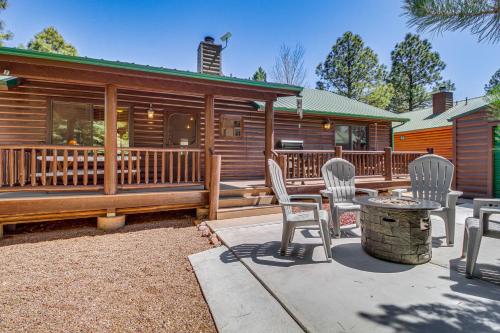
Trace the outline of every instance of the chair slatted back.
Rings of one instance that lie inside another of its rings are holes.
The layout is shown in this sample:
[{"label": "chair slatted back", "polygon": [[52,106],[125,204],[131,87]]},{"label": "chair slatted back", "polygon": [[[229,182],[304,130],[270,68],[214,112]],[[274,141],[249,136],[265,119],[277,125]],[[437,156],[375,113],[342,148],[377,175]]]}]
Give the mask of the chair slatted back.
[{"label": "chair slatted back", "polygon": [[414,198],[424,199],[439,202],[443,207],[447,207],[447,194],[450,193],[454,170],[454,165],[447,159],[437,155],[431,154],[422,156],[416,159],[409,164],[409,172],[411,180],[411,185]]},{"label": "chair slatted back", "polygon": [[323,178],[327,189],[332,191],[335,202],[351,202],[355,194],[355,166],[346,160],[339,158],[333,158],[326,162],[321,169]]},{"label": "chair slatted back", "polygon": [[[268,159],[268,166],[269,174],[271,178],[272,187],[273,191],[276,196],[279,203],[290,202],[290,197],[287,192],[282,172],[278,164],[272,159]],[[290,206],[284,207],[286,215],[292,214],[292,210]]]}]

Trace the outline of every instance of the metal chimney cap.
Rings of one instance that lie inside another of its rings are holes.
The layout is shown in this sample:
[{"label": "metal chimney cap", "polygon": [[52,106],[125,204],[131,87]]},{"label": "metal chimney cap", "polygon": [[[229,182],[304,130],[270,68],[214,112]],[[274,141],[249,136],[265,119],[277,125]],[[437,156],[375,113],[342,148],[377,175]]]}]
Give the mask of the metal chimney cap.
[{"label": "metal chimney cap", "polygon": [[215,40],[214,37],[210,36],[205,36],[204,39],[205,42],[210,43],[214,43]]}]

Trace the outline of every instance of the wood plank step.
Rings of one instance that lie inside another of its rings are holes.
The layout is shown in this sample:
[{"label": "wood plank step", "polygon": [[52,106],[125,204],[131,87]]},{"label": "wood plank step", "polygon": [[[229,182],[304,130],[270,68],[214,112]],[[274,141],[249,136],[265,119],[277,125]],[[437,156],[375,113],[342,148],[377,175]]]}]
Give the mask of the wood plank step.
[{"label": "wood plank step", "polygon": [[281,207],[278,205],[263,205],[261,206],[248,206],[242,207],[222,208],[217,211],[217,219],[219,220],[243,217],[257,216],[264,215],[281,213]]},{"label": "wood plank step", "polygon": [[272,195],[265,195],[261,196],[249,196],[245,197],[239,196],[221,197],[219,201],[219,208],[241,207],[246,206],[253,206],[268,205],[272,203],[273,197]]}]

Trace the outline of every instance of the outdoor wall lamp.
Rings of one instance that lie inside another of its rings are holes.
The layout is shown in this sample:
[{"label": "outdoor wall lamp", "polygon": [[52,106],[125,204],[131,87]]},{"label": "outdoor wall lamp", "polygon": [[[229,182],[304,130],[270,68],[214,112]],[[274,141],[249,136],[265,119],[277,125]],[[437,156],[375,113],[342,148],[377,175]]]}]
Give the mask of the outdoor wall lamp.
[{"label": "outdoor wall lamp", "polygon": [[323,129],[326,130],[330,130],[332,128],[332,124],[329,120],[322,123],[322,125]]},{"label": "outdoor wall lamp", "polygon": [[152,104],[150,104],[150,106],[147,112],[147,115],[148,119],[153,119],[154,117],[154,111],[152,107]]}]

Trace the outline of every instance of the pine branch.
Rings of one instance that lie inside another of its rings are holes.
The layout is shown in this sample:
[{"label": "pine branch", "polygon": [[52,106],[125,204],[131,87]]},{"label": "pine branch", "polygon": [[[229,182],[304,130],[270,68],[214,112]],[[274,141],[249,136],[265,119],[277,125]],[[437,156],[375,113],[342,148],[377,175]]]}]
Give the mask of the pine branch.
[{"label": "pine branch", "polygon": [[409,26],[416,26],[419,31],[429,31],[439,33],[448,30],[452,31],[470,29],[472,33],[478,36],[479,41],[487,41],[495,43],[500,41],[500,0],[406,0],[404,5],[405,15],[409,17],[408,22]]}]

